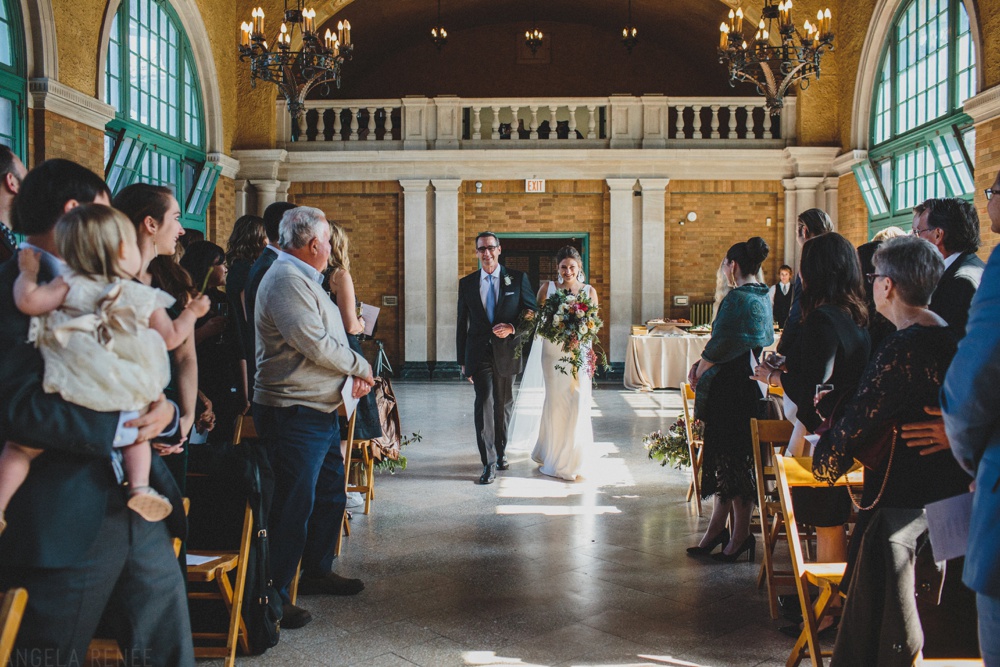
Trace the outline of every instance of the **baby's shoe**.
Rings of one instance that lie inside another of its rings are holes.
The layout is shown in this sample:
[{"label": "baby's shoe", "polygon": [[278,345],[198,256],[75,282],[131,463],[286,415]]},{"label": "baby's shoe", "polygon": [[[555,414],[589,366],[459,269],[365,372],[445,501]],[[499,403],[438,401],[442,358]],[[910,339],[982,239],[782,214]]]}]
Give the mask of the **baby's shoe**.
[{"label": "baby's shoe", "polygon": [[149,522],[157,522],[163,520],[171,514],[173,507],[169,500],[147,485],[133,488],[127,503],[128,507]]}]

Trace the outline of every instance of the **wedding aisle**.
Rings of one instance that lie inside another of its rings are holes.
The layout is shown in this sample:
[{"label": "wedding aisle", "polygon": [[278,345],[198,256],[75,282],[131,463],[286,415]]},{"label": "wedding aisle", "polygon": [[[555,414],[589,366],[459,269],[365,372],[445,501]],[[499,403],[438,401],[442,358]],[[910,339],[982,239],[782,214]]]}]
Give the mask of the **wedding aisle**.
[{"label": "wedding aisle", "polygon": [[281,643],[262,657],[237,659],[239,665],[411,667],[488,666],[783,665],[793,642],[776,630],[783,622],[769,620],[766,599],[754,586],[758,564],[727,565],[686,557],[685,547],[695,544],[708,519],[699,520],[684,499],[688,476],[649,461],[640,441],[644,433],[670,425],[681,410],[678,392],[635,393],[610,384],[594,388],[593,425],[601,460],[584,482],[566,483],[541,476],[525,451],[508,452],[512,466],[489,487],[474,484],[481,471],[472,425],[473,387],[463,382],[395,382],[404,433],[419,432],[424,440],[405,449],[410,465],[403,473],[376,476],[377,496],[369,516],[356,512],[336,572],[365,580],[366,588],[357,598],[303,597],[298,600],[315,618],[305,629],[283,631]]}]

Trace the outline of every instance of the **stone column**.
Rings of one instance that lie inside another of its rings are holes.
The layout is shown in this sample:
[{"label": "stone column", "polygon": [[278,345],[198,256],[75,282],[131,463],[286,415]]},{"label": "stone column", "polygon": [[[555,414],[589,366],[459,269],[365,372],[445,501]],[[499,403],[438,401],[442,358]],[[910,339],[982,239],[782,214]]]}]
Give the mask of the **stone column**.
[{"label": "stone column", "polygon": [[665,189],[670,179],[640,179],[639,183],[642,190],[642,217],[641,234],[642,248],[641,271],[641,321],[664,316],[665,270]]},{"label": "stone column", "polygon": [[633,321],[632,299],[633,293],[633,268],[635,261],[633,254],[634,223],[633,214],[633,198],[636,179],[606,179],[610,192],[610,219],[609,223],[610,253],[609,297],[610,303],[609,313],[610,339],[609,360],[614,364],[624,364],[628,341]]},{"label": "stone column", "polygon": [[403,189],[404,295],[404,360],[402,378],[429,379],[429,324],[431,301],[428,287],[430,273],[434,268],[428,264],[429,253],[428,234],[429,180],[425,179],[399,180]]},{"label": "stone column", "polygon": [[235,215],[237,219],[251,212],[253,204],[250,195],[252,189],[249,181],[245,180],[237,180],[234,182],[235,194]]},{"label": "stone column", "polygon": [[288,202],[288,192],[291,182],[289,181],[279,181],[278,186],[275,193],[275,201],[282,202]]},{"label": "stone column", "polygon": [[256,215],[262,216],[265,209],[272,203],[276,202],[276,195],[279,184],[279,180],[251,180],[250,183],[254,188],[256,192]]},{"label": "stone column", "polygon": [[456,359],[455,339],[456,335],[459,270],[459,190],[463,182],[457,179],[449,180],[434,179],[430,182],[434,188],[434,234],[435,316],[433,326],[435,334],[435,360],[433,378],[461,379],[460,366]]},{"label": "stone column", "polygon": [[833,221],[835,230],[839,230],[838,209],[838,197],[839,179],[836,177],[830,177],[824,180],[825,207],[824,208],[830,216]]},{"label": "stone column", "polygon": [[785,205],[784,218],[784,256],[783,263],[794,268],[797,267],[795,263],[797,243],[796,236],[797,218],[798,212],[795,179],[784,179],[782,183],[784,187],[784,201]]},{"label": "stone column", "polygon": [[[809,209],[819,207],[826,207],[826,196],[821,199],[817,197],[817,189],[821,187],[824,178],[816,177],[798,177],[793,179],[787,179],[783,182],[786,188],[786,243],[788,239],[789,230],[787,225],[791,224],[791,233],[792,243],[791,248],[793,261],[790,265],[797,268],[801,250],[795,238],[797,219],[799,214]],[[791,208],[791,215],[789,215],[789,208],[788,185],[790,181],[794,190],[794,195],[792,199],[794,204]],[[786,264],[789,257],[789,247],[786,245]]]}]

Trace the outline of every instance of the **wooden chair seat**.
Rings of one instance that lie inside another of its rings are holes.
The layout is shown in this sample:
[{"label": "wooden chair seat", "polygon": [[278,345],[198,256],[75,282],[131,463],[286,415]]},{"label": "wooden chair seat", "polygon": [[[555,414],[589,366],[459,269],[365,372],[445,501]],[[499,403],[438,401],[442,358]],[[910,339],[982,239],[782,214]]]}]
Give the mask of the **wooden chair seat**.
[{"label": "wooden chair seat", "polygon": [[828,580],[839,585],[843,578],[846,566],[846,563],[840,562],[834,562],[830,563],[805,563],[802,569],[802,573],[809,579],[809,583],[817,586],[820,579]]}]

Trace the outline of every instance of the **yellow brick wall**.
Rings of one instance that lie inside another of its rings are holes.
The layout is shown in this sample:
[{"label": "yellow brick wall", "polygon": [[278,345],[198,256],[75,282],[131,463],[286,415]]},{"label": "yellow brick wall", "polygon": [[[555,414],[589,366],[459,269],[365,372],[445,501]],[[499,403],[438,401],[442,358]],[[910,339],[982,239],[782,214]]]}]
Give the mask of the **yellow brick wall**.
[{"label": "yellow brick wall", "polygon": [[984,260],[988,259],[989,255],[1000,241],[1000,235],[992,233],[990,229],[991,222],[988,214],[984,190],[992,186],[1000,169],[1000,117],[983,123],[977,126],[976,146],[975,203],[980,217],[981,233],[983,244],[979,254]]},{"label": "yellow brick wall", "polygon": [[32,110],[29,148],[31,152],[30,163],[35,166],[48,159],[61,158],[72,160],[103,176],[104,172],[104,135],[102,131],[47,110]]},{"label": "yellow brick wall", "polygon": [[235,223],[235,187],[233,179],[223,176],[219,176],[213,196],[206,213],[206,238],[225,248]]},{"label": "yellow brick wall", "polygon": [[[666,265],[664,311],[674,317],[688,317],[688,308],[672,308],[672,295],[688,295],[692,303],[711,301],[714,296],[717,269],[729,248],[735,243],[756,236],[764,237],[771,249],[763,268],[768,284],[776,281],[778,267],[784,262],[784,228],[782,222],[784,207],[784,195],[781,183],[776,181],[684,181],[672,180],[667,188],[666,207],[666,240],[665,257]],[[696,212],[699,218],[682,226],[677,223],[690,211]],[[771,227],[766,224],[767,217],[771,217]]]},{"label": "yellow brick wall", "polygon": [[[289,189],[289,200],[297,204],[319,208],[325,212],[329,220],[343,226],[350,239],[351,272],[358,300],[381,307],[378,323],[377,336],[384,343],[386,353],[392,366],[397,369],[402,368],[403,294],[404,269],[403,264],[401,201],[401,189],[396,181],[379,182],[296,183]],[[382,307],[382,297],[386,295],[398,296],[397,307]],[[364,348],[369,361],[375,361],[374,345],[367,343]]]},{"label": "yellow brick wall", "polygon": [[839,179],[838,196],[838,231],[856,246],[863,244],[869,240],[868,229],[868,213],[856,178],[853,173],[847,173]]},{"label": "yellow brick wall", "polygon": [[[524,181],[483,181],[482,194],[476,194],[474,182],[464,182],[459,195],[459,276],[468,275],[479,266],[474,249],[476,236],[480,231],[489,230],[499,234],[512,233],[557,233],[571,236],[584,233],[589,234],[589,275],[586,280],[596,291],[603,304],[609,296],[610,259],[608,254],[609,240],[607,235],[610,199],[604,181],[558,181],[548,180],[545,194],[529,194],[524,192]],[[607,350],[609,329],[606,325],[600,336],[602,343]]]}]

